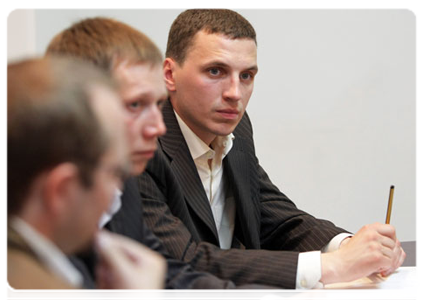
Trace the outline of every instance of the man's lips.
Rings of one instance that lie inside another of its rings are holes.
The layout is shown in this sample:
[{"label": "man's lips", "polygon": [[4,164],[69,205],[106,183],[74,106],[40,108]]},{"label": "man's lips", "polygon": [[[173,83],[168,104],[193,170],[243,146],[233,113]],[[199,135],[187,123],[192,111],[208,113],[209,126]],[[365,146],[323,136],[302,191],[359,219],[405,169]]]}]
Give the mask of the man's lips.
[{"label": "man's lips", "polygon": [[221,109],[216,111],[222,116],[227,119],[233,119],[237,118],[240,112],[236,109]]},{"label": "man's lips", "polygon": [[132,157],[138,158],[151,158],[153,157],[156,150],[157,149],[151,149],[149,150],[145,150],[132,152]]}]

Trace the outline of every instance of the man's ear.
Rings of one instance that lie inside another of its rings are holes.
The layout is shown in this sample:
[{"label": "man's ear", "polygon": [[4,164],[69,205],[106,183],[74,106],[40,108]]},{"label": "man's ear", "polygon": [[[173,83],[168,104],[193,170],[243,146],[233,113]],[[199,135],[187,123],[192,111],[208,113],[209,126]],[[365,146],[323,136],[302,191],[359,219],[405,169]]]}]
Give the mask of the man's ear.
[{"label": "man's ear", "polygon": [[73,163],[63,163],[58,165],[49,171],[46,176],[43,194],[43,198],[45,207],[52,214],[60,217],[66,211],[69,206],[69,201],[73,201],[78,188],[80,184],[78,168]]},{"label": "man's ear", "polygon": [[176,62],[171,58],[166,58],[163,64],[164,79],[165,79],[166,86],[169,92],[173,92],[176,91],[175,81],[174,79],[174,75],[176,64]]}]

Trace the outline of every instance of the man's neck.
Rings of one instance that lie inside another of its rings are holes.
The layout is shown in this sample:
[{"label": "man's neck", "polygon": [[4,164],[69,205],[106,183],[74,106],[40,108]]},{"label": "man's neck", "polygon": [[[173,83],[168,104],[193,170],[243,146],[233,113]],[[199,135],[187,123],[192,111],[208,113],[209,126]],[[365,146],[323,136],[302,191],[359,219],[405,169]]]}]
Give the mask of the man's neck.
[{"label": "man's neck", "polygon": [[174,111],[179,118],[181,120],[182,120],[191,131],[208,146],[211,147],[211,144],[216,137],[216,135],[212,133],[204,132],[200,132],[194,128],[196,127],[191,125],[187,120],[180,112],[177,107],[176,108],[173,102],[171,97],[170,100]]}]

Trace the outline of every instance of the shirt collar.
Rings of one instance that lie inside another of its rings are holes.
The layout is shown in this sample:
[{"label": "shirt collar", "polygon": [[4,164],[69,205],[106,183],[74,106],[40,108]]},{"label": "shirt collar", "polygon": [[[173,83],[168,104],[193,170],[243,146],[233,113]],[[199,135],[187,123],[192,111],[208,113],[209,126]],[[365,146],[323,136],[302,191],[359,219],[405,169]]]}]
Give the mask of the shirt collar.
[{"label": "shirt collar", "polygon": [[75,287],[81,287],[83,280],[82,276],[79,271],[75,268],[63,252],[55,245],[53,243],[24,221],[18,217],[14,217],[10,223],[13,229],[17,231],[48,269],[66,282]]},{"label": "shirt collar", "polygon": [[120,209],[122,205],[122,201],[121,198],[122,192],[120,189],[116,188],[114,193],[114,197],[108,211],[104,212],[100,219],[98,224],[100,229],[104,227],[113,217]]},{"label": "shirt collar", "polygon": [[[195,160],[208,152],[213,150],[206,144],[195,134],[175,111],[176,118],[182,133],[187,144],[192,157]],[[218,136],[213,140],[211,144],[214,149],[222,149],[222,160],[228,154],[231,149],[233,145],[233,141],[236,137],[231,133],[226,136]]]}]

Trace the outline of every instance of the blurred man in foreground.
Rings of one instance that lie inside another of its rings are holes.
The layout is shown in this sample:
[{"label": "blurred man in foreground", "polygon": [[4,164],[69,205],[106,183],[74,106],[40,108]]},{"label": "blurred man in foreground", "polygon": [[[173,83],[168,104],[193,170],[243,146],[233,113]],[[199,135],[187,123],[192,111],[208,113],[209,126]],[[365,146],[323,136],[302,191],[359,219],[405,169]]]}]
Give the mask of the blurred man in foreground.
[{"label": "blurred man in foreground", "polygon": [[[119,175],[127,169],[127,144],[124,117],[114,85],[109,77],[93,67],[72,59],[49,58],[24,61],[8,65],[8,272],[8,282],[14,288],[36,289],[57,288],[79,288],[82,284],[82,277],[65,256],[81,250],[91,244],[98,230],[99,217],[109,208],[115,186],[121,186]],[[159,255],[124,238],[102,233],[98,237],[98,249],[112,281],[103,276],[99,276],[101,286],[105,288],[162,288],[165,269],[164,261]],[[128,281],[131,276],[142,279],[136,282]],[[125,262],[129,266],[113,263],[117,260]]]}]

